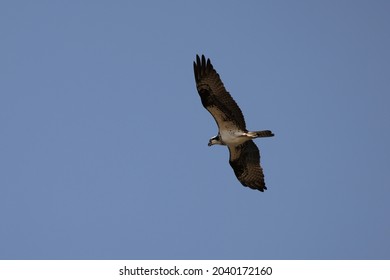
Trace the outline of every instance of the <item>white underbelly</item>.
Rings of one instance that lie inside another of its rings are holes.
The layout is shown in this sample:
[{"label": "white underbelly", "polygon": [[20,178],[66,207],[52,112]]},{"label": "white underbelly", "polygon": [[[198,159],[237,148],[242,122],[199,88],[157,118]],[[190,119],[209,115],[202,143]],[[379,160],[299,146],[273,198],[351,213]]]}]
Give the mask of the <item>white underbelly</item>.
[{"label": "white underbelly", "polygon": [[243,143],[248,140],[248,138],[244,136],[242,132],[232,131],[226,130],[224,131],[220,131],[220,135],[223,142],[224,143],[227,145],[239,145]]}]

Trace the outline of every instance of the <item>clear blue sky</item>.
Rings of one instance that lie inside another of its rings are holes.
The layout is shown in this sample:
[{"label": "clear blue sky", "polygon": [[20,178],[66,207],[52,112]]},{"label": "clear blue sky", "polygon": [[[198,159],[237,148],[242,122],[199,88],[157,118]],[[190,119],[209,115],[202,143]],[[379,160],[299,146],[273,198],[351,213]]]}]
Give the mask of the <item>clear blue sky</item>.
[{"label": "clear blue sky", "polygon": [[[388,1],[338,1],[2,1],[0,5],[0,222],[0,259],[390,259],[390,51],[390,5]],[[217,127],[209,113],[203,108],[195,87],[192,64],[196,54],[204,54],[211,59],[226,86],[242,109],[250,130],[271,129],[277,136],[255,141],[260,148],[268,191],[261,193],[241,186],[229,165],[227,148],[218,146],[207,147],[208,140],[217,133]]]}]

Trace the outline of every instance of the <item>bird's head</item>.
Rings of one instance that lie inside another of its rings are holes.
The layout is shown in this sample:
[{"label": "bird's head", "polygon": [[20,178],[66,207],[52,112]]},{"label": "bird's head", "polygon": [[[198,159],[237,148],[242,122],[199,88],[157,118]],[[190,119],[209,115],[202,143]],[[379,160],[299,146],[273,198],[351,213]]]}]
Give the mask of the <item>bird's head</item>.
[{"label": "bird's head", "polygon": [[208,146],[211,146],[216,144],[223,145],[223,144],[220,139],[220,136],[218,135],[213,137],[209,140]]}]

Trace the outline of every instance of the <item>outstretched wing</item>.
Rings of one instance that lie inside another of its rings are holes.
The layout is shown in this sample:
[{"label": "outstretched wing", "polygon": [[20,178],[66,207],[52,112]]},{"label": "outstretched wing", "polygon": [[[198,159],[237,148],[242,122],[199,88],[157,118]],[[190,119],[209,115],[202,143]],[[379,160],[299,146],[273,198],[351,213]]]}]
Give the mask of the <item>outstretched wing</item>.
[{"label": "outstretched wing", "polygon": [[251,139],[238,146],[229,146],[230,157],[229,162],[234,171],[235,175],[242,185],[246,186],[252,189],[256,189],[262,192],[267,189],[265,185],[263,170],[260,164],[260,153],[258,148],[255,143]]},{"label": "outstretched wing", "polygon": [[211,113],[218,125],[219,129],[227,129],[235,127],[245,131],[246,127],[244,117],[241,110],[231,96],[226,90],[218,74],[213,67],[209,59],[206,60],[204,55],[200,58],[197,54],[196,61],[193,65],[194,67],[194,72],[197,89],[204,107]]}]

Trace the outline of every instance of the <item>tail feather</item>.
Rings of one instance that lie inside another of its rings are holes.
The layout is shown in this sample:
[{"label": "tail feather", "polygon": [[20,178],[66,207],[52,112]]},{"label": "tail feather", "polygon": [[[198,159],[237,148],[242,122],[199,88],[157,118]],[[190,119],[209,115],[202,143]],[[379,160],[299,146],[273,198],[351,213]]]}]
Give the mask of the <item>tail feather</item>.
[{"label": "tail feather", "polygon": [[262,130],[264,131],[259,131],[247,132],[247,135],[254,138],[267,137],[271,137],[275,135],[269,130]]}]

